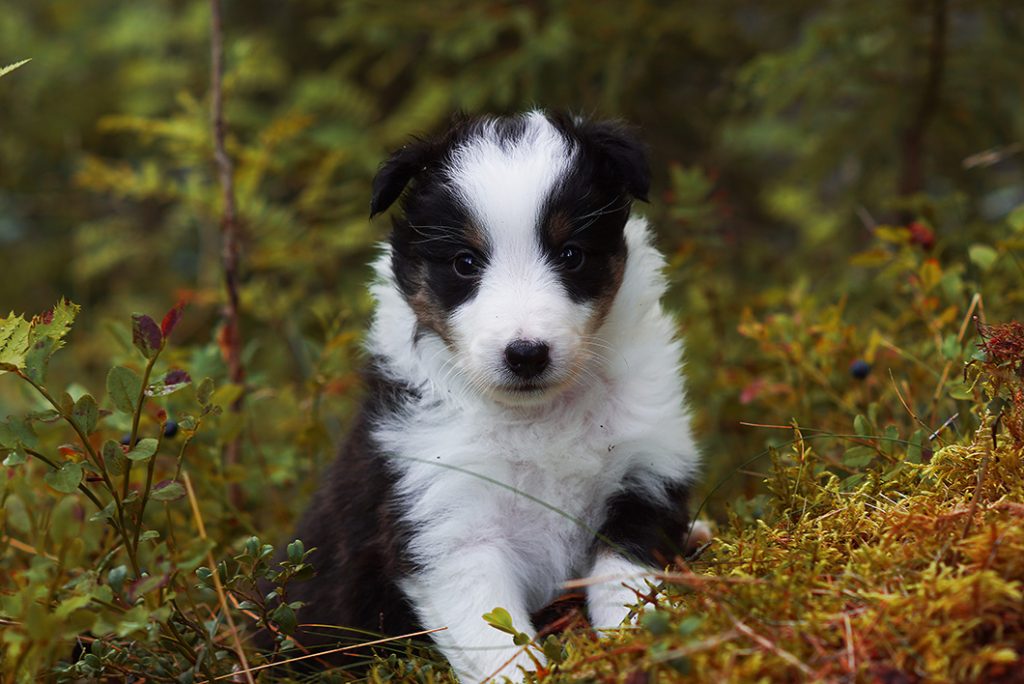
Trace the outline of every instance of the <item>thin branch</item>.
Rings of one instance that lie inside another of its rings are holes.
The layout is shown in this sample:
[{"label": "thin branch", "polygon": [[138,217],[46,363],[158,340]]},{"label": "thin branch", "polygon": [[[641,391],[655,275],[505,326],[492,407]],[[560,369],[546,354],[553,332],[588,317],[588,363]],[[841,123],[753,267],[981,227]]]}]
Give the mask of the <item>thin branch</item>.
[{"label": "thin branch", "polygon": [[[233,164],[225,146],[226,128],[223,109],[223,20],[220,0],[211,0],[211,80],[212,100],[211,119],[213,130],[214,151],[221,190],[223,207],[220,221],[221,241],[221,258],[226,294],[226,302],[222,314],[221,347],[227,362],[230,382],[244,387],[245,371],[241,356],[241,340],[239,328],[239,225],[237,215],[233,177]],[[224,456],[226,465],[236,464],[239,460],[241,445],[241,436],[236,436],[226,445]],[[237,413],[241,411],[244,399],[244,392],[231,404],[230,411]]]}]

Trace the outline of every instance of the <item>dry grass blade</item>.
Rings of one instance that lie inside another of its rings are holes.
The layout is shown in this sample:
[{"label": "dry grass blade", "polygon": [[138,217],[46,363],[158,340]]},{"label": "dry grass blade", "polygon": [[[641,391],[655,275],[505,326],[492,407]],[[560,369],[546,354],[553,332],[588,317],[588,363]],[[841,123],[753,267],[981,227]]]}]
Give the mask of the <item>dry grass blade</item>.
[{"label": "dry grass blade", "polygon": [[[975,293],[972,298],[969,306],[960,326],[957,337],[957,342],[962,343],[970,322],[972,320],[975,310],[981,304],[981,293]],[[938,383],[932,397],[933,404],[937,403],[941,397],[943,389],[948,378],[954,361],[948,360],[945,365]]]},{"label": "dry grass blade", "polygon": [[275,667],[283,666],[300,661],[368,647],[405,639],[418,637],[446,630],[447,626],[397,636],[384,638],[368,642],[341,647],[304,655],[272,663],[268,663],[251,668],[247,666],[243,672],[236,672],[216,677],[212,680],[204,680],[198,684],[207,684],[211,681],[218,681],[238,676],[240,674],[245,674],[250,681],[252,681],[252,673]]},{"label": "dry grass blade", "polygon": [[35,547],[8,536],[0,536],[0,543],[4,543],[17,550],[34,555],[38,555],[56,561],[56,557],[47,553],[38,551]]},{"label": "dry grass blade", "polygon": [[[227,621],[235,650],[243,667],[243,672],[249,684],[254,684],[247,659],[236,627],[226,599],[225,591],[220,581],[219,576],[212,552],[208,551],[206,555],[208,566],[211,572],[220,607]],[[192,484],[187,471],[182,471],[182,477],[200,537],[205,540],[207,536],[204,524]]]},{"label": "dry grass blade", "polygon": [[809,677],[813,678],[815,674],[813,670],[790,653],[765,637],[758,634],[739,620],[734,622],[736,630],[743,634],[762,647],[771,652],[799,670]]}]

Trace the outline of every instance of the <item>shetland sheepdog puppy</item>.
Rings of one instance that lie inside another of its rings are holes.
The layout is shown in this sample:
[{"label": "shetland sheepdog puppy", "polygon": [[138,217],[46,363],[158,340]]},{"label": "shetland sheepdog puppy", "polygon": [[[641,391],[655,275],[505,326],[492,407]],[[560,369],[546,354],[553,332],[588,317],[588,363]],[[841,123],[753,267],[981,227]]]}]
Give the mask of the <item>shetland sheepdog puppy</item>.
[{"label": "shetland sheepdog puppy", "polygon": [[521,115],[459,119],[441,136],[412,140],[383,163],[373,183],[371,217],[401,201],[370,288],[377,304],[367,343],[366,399],[352,432],[297,528],[319,574],[289,591],[289,599],[304,601],[299,623],[324,623],[389,635],[445,627],[431,636],[463,682],[518,676],[533,663],[509,637],[487,625],[481,616],[498,606],[507,609],[517,629],[532,635],[531,615],[558,595],[565,580],[590,576],[586,610],[594,628],[613,628],[624,622],[644,585],[643,575],[672,561],[688,537],[687,488],[700,462],[689,422],[676,326],[658,303],[664,292],[663,264],[644,219],[631,214],[633,201],[647,199],[650,174],[646,151],[631,129],[618,123],[533,111]]}]

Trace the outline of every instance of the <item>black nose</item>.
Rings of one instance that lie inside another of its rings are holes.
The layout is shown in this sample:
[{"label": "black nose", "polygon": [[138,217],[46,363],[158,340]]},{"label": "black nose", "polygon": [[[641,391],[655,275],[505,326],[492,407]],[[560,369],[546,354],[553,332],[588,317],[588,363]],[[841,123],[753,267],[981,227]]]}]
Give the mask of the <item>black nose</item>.
[{"label": "black nose", "polygon": [[516,375],[525,380],[531,379],[541,374],[549,364],[550,358],[548,345],[542,342],[523,340],[516,340],[507,345],[505,352],[506,366]]}]

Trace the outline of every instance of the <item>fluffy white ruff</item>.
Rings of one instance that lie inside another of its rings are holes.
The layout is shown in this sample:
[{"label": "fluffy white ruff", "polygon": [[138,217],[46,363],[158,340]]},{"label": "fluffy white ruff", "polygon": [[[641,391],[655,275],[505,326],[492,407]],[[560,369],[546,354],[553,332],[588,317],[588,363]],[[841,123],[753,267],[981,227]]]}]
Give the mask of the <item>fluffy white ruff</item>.
[{"label": "fluffy white ruff", "polygon": [[[698,453],[692,438],[680,370],[682,346],[659,302],[665,288],[662,257],[651,245],[646,222],[634,216],[625,228],[628,251],[623,283],[602,326],[595,332],[601,347],[572,386],[542,405],[507,406],[475,391],[463,373],[453,371],[455,353],[433,334],[416,338],[416,317],[393,281],[387,251],[376,264],[378,280],[371,289],[378,305],[368,342],[369,350],[384,361],[382,371],[393,379],[417,389],[421,396],[379,422],[373,433],[397,475],[401,514],[413,529],[409,549],[420,570],[404,580],[403,587],[425,627],[448,626],[435,638],[463,681],[479,681],[499,671],[504,662],[529,666],[509,637],[487,626],[480,616],[498,605],[507,609],[519,630],[532,633],[528,615],[554,598],[564,580],[589,575],[636,574],[646,570],[610,553],[594,554],[594,533],[602,524],[608,499],[626,487],[657,500],[665,497],[665,484],[689,481],[698,467]],[[590,589],[589,608],[596,626],[613,626],[625,618],[635,595],[621,587],[600,586]],[[500,674],[512,676],[515,671],[506,667]]]}]

